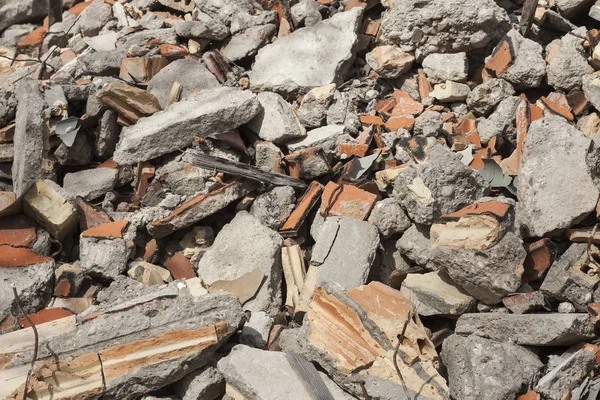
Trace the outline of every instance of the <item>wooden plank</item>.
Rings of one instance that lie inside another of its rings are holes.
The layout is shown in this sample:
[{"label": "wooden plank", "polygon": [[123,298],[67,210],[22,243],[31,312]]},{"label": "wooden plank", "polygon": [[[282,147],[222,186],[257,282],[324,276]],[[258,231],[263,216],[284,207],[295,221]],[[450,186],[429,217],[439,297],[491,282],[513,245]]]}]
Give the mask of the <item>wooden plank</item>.
[{"label": "wooden plank", "polygon": [[307,360],[303,355],[294,353],[286,353],[287,357],[290,364],[302,382],[307,391],[314,400],[334,400],[334,399],[314,365]]},{"label": "wooden plank", "polygon": [[184,160],[197,167],[208,169],[212,169],[235,176],[239,176],[256,181],[269,183],[278,186],[289,186],[302,189],[307,187],[306,183],[298,179],[293,178],[287,175],[263,171],[254,166],[204,154],[197,152],[189,152],[184,155]]}]

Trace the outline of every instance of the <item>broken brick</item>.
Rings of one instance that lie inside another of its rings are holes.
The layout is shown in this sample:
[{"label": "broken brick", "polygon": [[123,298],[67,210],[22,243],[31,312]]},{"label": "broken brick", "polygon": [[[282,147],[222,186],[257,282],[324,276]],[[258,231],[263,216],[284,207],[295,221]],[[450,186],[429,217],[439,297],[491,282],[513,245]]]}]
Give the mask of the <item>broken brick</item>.
[{"label": "broken brick", "polygon": [[96,210],[81,197],[77,196],[75,199],[75,202],[79,217],[79,225],[81,231],[85,231],[89,229],[112,221],[109,215],[105,212],[100,210]]},{"label": "broken brick", "polygon": [[415,118],[411,115],[404,115],[402,116],[393,116],[386,122],[385,127],[391,131],[396,131],[400,129],[405,129],[411,131],[414,126],[415,122]]},{"label": "broken brick", "polygon": [[[28,315],[29,319],[33,322],[34,325],[38,325],[56,320],[74,315],[73,313],[67,310],[60,308],[53,308],[49,309],[44,309],[40,311],[33,314]],[[25,318],[19,318],[19,324],[22,328],[26,328],[30,326],[29,321]]]},{"label": "broken brick", "polygon": [[489,201],[474,203],[455,212],[449,214],[445,214],[441,217],[446,220],[457,220],[465,216],[474,215],[489,215],[493,216],[500,221],[503,221],[506,217],[510,208],[510,204],[503,202],[493,200]]},{"label": "broken brick", "polygon": [[353,156],[362,157],[366,156],[369,146],[368,144],[361,144],[343,143],[345,144],[340,144],[339,149],[339,153],[344,157],[349,157]]},{"label": "broken brick", "polygon": [[424,109],[424,105],[421,103],[413,99],[407,92],[400,90],[396,90],[393,95],[397,103],[391,113],[392,117],[393,116],[418,115],[422,113]]},{"label": "broken brick", "polygon": [[35,224],[28,218],[23,215],[13,215],[15,216],[10,216],[0,219],[0,245],[6,245],[14,247],[30,247],[36,239],[37,237]]},{"label": "broken brick", "polygon": [[564,107],[558,104],[551,101],[547,97],[542,96],[540,100],[546,110],[550,111],[550,113],[555,115],[559,115],[565,118],[570,121],[574,121],[574,116],[567,107]]},{"label": "broken brick", "polygon": [[485,66],[486,70],[490,73],[495,77],[501,77],[504,72],[513,64],[516,58],[515,50],[510,37],[506,37],[498,46]]},{"label": "broken brick", "polygon": [[152,57],[148,58],[137,57],[133,58],[124,58],[122,62],[119,77],[124,80],[132,83],[147,82],[155,76],[160,70],[168,65],[169,61],[163,57]]},{"label": "broken brick", "polygon": [[384,125],[382,118],[378,116],[363,115],[359,117],[361,123],[365,124],[366,125],[376,125],[380,126]]},{"label": "broken brick", "polygon": [[319,182],[313,181],[309,186],[284,224],[279,229],[280,234],[284,237],[293,237],[297,236],[300,229],[309,213],[321,197],[324,188]]},{"label": "broken brick", "polygon": [[51,257],[40,256],[31,250],[26,248],[17,248],[9,246],[0,246],[0,268],[8,268],[23,267],[53,261]]},{"label": "broken brick", "polygon": [[178,252],[164,262],[164,265],[173,276],[175,280],[182,279],[187,279],[196,278],[197,276],[195,272],[189,259],[184,256],[182,252]]},{"label": "broken brick", "polygon": [[333,182],[329,182],[325,187],[323,193],[320,211],[322,215],[328,215],[352,217],[361,220],[365,220],[368,216],[377,200],[377,196],[364,190],[357,188],[356,186],[344,184],[339,185]]},{"label": "broken brick", "polygon": [[527,255],[524,261],[524,275],[528,281],[539,281],[554,262],[556,254],[555,245],[546,237],[527,246]]},{"label": "broken brick", "polygon": [[116,221],[107,223],[90,228],[82,233],[82,237],[90,237],[108,239],[119,238],[123,238],[123,234],[129,224],[129,222],[125,220],[118,220]]}]

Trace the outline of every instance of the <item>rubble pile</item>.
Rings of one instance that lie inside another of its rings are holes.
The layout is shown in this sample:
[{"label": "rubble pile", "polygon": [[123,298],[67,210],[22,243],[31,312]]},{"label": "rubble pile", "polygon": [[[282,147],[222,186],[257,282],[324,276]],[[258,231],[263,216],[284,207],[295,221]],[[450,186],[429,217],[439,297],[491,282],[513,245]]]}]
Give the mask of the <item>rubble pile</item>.
[{"label": "rubble pile", "polygon": [[0,0],[0,399],[198,399],[549,400],[594,400],[600,398],[600,57],[600,2],[581,0]]}]

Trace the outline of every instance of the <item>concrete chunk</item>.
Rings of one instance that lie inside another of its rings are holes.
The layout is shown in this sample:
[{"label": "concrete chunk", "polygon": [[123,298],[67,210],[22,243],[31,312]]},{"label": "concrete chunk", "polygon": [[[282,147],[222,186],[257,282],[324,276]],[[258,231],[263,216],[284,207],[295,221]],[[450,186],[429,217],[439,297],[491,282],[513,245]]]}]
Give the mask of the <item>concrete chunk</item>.
[{"label": "concrete chunk", "polygon": [[467,96],[466,102],[469,108],[474,111],[479,115],[487,115],[503,100],[513,95],[515,91],[511,84],[502,79],[491,79],[478,86]]},{"label": "concrete chunk", "polygon": [[214,400],[225,393],[225,380],[214,364],[208,366],[193,372],[174,384],[174,389],[181,400]]},{"label": "concrete chunk", "polygon": [[112,190],[116,186],[118,171],[116,168],[98,168],[94,169],[85,170],[74,173],[66,173],[63,185],[64,189],[74,196],[80,196],[89,201],[97,198]]},{"label": "concrete chunk", "polygon": [[257,97],[262,107],[262,111],[248,123],[248,127],[258,135],[261,139],[272,142],[276,144],[284,143],[291,140],[303,138],[306,136],[306,132],[291,106],[279,95],[275,93],[265,92],[257,94]]},{"label": "concrete chunk", "polygon": [[586,163],[586,158],[591,144],[590,140],[560,117],[546,117],[531,124],[524,142],[523,152],[519,174],[518,200],[516,211],[516,224],[527,236],[538,237],[555,234],[579,222],[595,209],[600,193],[593,181]]},{"label": "concrete chunk", "polygon": [[211,248],[209,248],[198,264],[198,274],[208,286],[217,281],[232,281],[258,268],[264,273],[264,280],[256,296],[244,304],[244,308],[255,312],[264,311],[271,315],[278,312],[282,301],[281,296],[281,248],[283,240],[279,234],[271,229],[266,227],[257,218],[244,211],[237,213],[234,219],[219,232]]},{"label": "concrete chunk", "polygon": [[501,343],[475,336],[464,337],[457,335],[453,335],[444,340],[441,356],[448,370],[450,391],[453,398],[464,400],[476,400],[481,398],[481,394],[485,392],[485,398],[491,400],[500,400],[513,399],[525,389],[544,366],[532,351],[511,343]]},{"label": "concrete chunk", "polygon": [[260,104],[255,95],[248,91],[244,91],[228,88],[222,88],[211,90],[207,90],[191,97],[187,100],[176,103],[165,110],[146,118],[142,118],[133,126],[123,129],[120,139],[112,160],[120,164],[133,164],[141,161],[145,161],[191,145],[195,136],[204,137],[228,131],[248,122],[260,112]]},{"label": "concrete chunk", "polygon": [[221,51],[226,58],[235,62],[241,60],[254,56],[258,50],[270,42],[271,38],[275,35],[277,28],[275,24],[268,24],[248,28],[244,31],[233,36],[225,47]]},{"label": "concrete chunk", "polygon": [[570,356],[560,364],[551,370],[538,381],[535,390],[543,395],[550,400],[561,400],[568,396],[571,391],[592,371],[595,365],[596,357],[593,352],[583,348]]},{"label": "concrete chunk", "polygon": [[317,273],[317,285],[329,281],[335,282],[345,289],[355,288],[365,283],[374,260],[380,241],[377,229],[373,224],[350,217],[328,217],[321,229],[319,236],[313,249],[311,264],[318,266]]},{"label": "concrete chunk", "polygon": [[510,314],[488,313],[479,313],[477,314],[463,314],[457,321],[455,334],[468,335],[472,334],[497,341],[509,341],[520,345],[541,346],[567,346],[595,338],[594,327],[590,322],[588,314]]},{"label": "concrete chunk", "polygon": [[250,84],[255,87],[284,93],[305,92],[313,88],[332,83],[341,83],[354,57],[353,49],[357,39],[357,31],[360,24],[362,10],[359,6],[349,11],[339,13],[328,19],[309,27],[299,29],[260,50],[250,74]]},{"label": "concrete chunk", "polygon": [[468,60],[465,52],[459,52],[461,53],[449,54],[442,54],[438,53],[429,55],[422,61],[423,71],[431,84],[443,83],[448,80],[462,83],[467,81],[468,67]]}]

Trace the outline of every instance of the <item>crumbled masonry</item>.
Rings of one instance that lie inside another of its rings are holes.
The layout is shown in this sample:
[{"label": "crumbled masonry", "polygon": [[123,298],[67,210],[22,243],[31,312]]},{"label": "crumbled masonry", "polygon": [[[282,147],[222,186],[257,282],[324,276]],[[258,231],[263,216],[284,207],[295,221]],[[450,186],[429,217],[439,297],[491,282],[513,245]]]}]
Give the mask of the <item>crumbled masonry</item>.
[{"label": "crumbled masonry", "polygon": [[0,399],[127,400],[600,400],[600,0],[0,0]]}]

